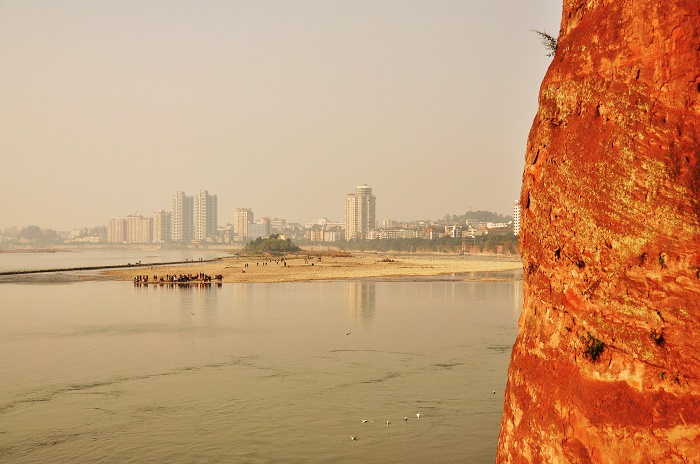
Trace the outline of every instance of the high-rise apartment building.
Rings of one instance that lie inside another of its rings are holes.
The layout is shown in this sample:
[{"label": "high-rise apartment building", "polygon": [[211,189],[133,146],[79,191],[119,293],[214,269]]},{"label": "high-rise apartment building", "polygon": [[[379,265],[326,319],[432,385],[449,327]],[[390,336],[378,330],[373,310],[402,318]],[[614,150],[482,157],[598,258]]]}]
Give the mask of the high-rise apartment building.
[{"label": "high-rise apartment building", "polygon": [[119,218],[109,219],[107,223],[107,243],[152,243],[152,229],[153,219],[137,215],[130,215],[125,218]]},{"label": "high-rise apartment building", "polygon": [[193,238],[196,240],[202,240],[213,239],[216,235],[218,223],[217,214],[217,195],[209,195],[207,190],[202,190],[194,195],[194,206],[193,210],[194,214],[193,223]]},{"label": "high-rise apartment building", "polygon": [[153,243],[165,243],[171,241],[170,232],[171,234],[171,213],[163,210],[161,210],[154,213],[153,220]]},{"label": "high-rise apartment building", "polygon": [[126,242],[131,243],[152,243],[153,218],[137,215],[129,215],[126,219]]},{"label": "high-rise apartment building", "polygon": [[514,205],[513,216],[513,231],[514,235],[519,235],[520,229],[520,212],[521,214],[520,205],[520,201],[516,200]]},{"label": "high-rise apartment building", "polygon": [[122,243],[126,242],[127,238],[126,232],[127,228],[126,220],[121,218],[117,218],[113,219],[109,219],[107,223],[107,243]]},{"label": "high-rise apartment building", "polygon": [[371,230],[375,228],[376,218],[376,198],[372,193],[372,189],[365,184],[356,187],[355,192],[347,195],[345,203],[345,236],[346,240],[363,240],[367,238]]},{"label": "high-rise apartment building", "polygon": [[194,218],[193,197],[186,196],[184,192],[179,191],[174,194],[172,200],[171,223],[171,240],[174,242],[187,243],[191,241],[194,235]]},{"label": "high-rise apartment building", "polygon": [[248,232],[247,240],[254,240],[258,238],[265,238],[265,234],[264,230],[265,228],[264,224],[260,223],[248,223]]},{"label": "high-rise apartment building", "polygon": [[248,230],[248,224],[254,223],[254,218],[252,209],[248,208],[236,208],[234,216],[234,232],[235,236],[238,241],[245,241],[249,235]]},{"label": "high-rise apartment building", "polygon": [[263,237],[269,237],[271,234],[272,227],[271,226],[271,221],[269,217],[264,217],[259,220],[259,223],[263,225]]}]

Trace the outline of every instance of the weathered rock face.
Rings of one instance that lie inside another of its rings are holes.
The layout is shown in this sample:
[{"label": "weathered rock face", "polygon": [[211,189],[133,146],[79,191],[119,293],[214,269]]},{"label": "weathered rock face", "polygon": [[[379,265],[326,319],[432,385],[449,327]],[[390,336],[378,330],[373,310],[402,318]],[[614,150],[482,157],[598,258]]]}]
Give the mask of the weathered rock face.
[{"label": "weathered rock face", "polygon": [[521,196],[522,228],[520,239],[525,275],[525,302],[517,339],[512,354],[498,449],[497,462],[596,462],[700,462],[700,0],[565,0],[557,51],[541,87],[539,108],[529,137]]}]

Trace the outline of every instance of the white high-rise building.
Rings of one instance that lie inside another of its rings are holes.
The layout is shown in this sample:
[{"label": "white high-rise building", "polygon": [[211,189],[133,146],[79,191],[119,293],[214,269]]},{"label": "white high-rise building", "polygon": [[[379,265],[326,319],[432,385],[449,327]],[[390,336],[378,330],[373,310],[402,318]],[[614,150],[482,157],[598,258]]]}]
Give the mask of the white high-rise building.
[{"label": "white high-rise building", "polygon": [[161,243],[170,242],[171,238],[170,236],[171,232],[171,213],[163,210],[161,210],[154,213],[153,220],[153,243]]},{"label": "white high-rise building", "polygon": [[185,195],[182,191],[174,193],[172,200],[171,225],[171,240],[174,242],[187,243],[191,241],[193,237],[193,212],[193,197]]},{"label": "white high-rise building", "polygon": [[149,217],[145,217],[138,215],[129,215],[126,219],[126,241],[129,243],[141,243],[145,244],[153,242],[152,241],[153,219]]},{"label": "white high-rise building", "polygon": [[121,243],[126,242],[127,238],[126,232],[127,228],[126,220],[121,218],[116,218],[112,219],[109,219],[107,225],[107,243]]},{"label": "white high-rise building", "polygon": [[359,186],[355,188],[355,193],[347,195],[345,203],[345,236],[346,240],[364,240],[369,236],[369,232],[375,228],[376,224],[376,198],[372,193],[372,189],[365,184]]},{"label": "white high-rise building", "polygon": [[263,237],[269,237],[271,234],[271,229],[272,231],[271,225],[271,221],[269,217],[262,217],[258,222],[263,225]]},{"label": "white high-rise building", "polygon": [[234,233],[237,240],[241,241],[245,241],[248,236],[248,224],[254,223],[254,217],[252,209],[248,208],[236,208],[234,216]]},{"label": "white high-rise building", "polygon": [[520,201],[516,200],[514,205],[513,216],[513,231],[514,235],[519,235],[520,229]]},{"label": "white high-rise building", "polygon": [[217,195],[209,195],[207,190],[202,190],[194,195],[194,206],[193,210],[194,214],[193,223],[193,238],[196,240],[202,240],[213,239],[216,234],[218,224],[217,215]]}]

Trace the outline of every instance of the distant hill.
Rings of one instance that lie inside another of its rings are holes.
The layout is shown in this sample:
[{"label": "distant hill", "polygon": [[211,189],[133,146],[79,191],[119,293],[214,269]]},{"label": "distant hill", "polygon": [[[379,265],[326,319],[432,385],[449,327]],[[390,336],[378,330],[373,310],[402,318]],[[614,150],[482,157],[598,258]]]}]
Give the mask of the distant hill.
[{"label": "distant hill", "polygon": [[475,219],[480,222],[500,222],[507,223],[513,220],[512,216],[489,211],[480,210],[476,211],[469,211],[462,215],[451,215],[447,214],[442,220],[446,223],[464,223],[468,219]]}]

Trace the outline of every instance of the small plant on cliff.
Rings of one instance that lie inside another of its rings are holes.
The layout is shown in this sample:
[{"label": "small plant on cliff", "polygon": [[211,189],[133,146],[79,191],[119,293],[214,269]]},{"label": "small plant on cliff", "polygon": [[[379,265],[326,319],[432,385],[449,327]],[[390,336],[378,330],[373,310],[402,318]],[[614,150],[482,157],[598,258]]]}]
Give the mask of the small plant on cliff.
[{"label": "small plant on cliff", "polygon": [[665,269],[666,265],[666,256],[663,252],[659,254],[659,258],[658,259],[661,269]]},{"label": "small plant on cliff", "polygon": [[605,344],[600,340],[594,337],[589,333],[585,336],[581,336],[581,341],[584,345],[584,355],[592,361],[595,362],[600,356],[603,352],[605,348]]},{"label": "small plant on cliff", "polygon": [[557,43],[557,38],[545,32],[541,31],[533,30],[532,32],[536,33],[539,37],[542,44],[549,53],[545,56],[553,57],[557,49],[558,44]]},{"label": "small plant on cliff", "polygon": [[646,252],[643,252],[639,257],[639,266],[641,267],[645,263],[648,256]]}]

